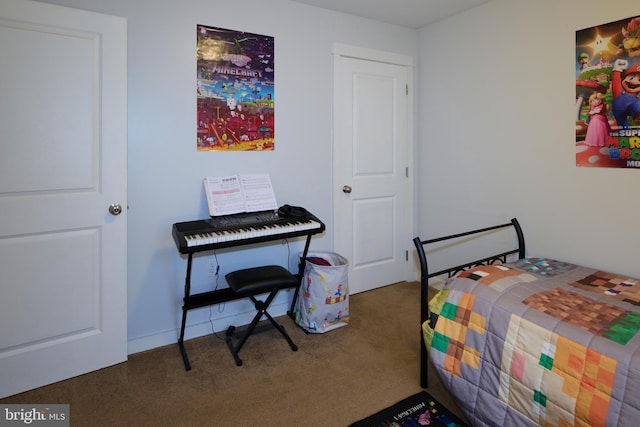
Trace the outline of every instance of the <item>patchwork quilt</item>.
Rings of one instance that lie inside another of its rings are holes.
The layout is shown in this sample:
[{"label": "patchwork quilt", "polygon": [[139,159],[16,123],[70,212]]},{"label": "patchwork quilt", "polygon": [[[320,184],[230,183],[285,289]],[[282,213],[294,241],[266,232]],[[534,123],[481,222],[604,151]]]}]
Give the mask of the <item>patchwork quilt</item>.
[{"label": "patchwork quilt", "polygon": [[473,424],[477,426],[638,426],[640,420],[640,281],[590,268],[543,258],[525,258],[512,263],[476,267],[465,271],[450,279],[430,303],[431,319],[422,326],[430,357],[444,383]]}]

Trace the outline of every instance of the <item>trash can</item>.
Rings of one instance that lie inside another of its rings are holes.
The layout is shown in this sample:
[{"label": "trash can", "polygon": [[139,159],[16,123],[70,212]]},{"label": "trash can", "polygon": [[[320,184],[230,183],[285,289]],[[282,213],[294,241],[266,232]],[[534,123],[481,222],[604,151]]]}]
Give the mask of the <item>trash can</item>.
[{"label": "trash can", "polygon": [[304,271],[295,312],[295,319],[297,324],[310,333],[324,333],[348,324],[349,318],[348,260],[339,254],[328,252],[314,252],[307,255]]}]

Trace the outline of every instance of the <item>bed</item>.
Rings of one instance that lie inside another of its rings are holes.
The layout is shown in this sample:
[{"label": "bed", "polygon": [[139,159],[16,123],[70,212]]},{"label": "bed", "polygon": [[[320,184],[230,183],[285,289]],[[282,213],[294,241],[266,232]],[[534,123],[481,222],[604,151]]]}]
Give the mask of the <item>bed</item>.
[{"label": "bed", "polygon": [[[427,367],[428,360],[433,364],[445,386],[474,426],[637,426],[640,421],[640,281],[627,277],[553,259],[525,256],[525,239],[520,225],[515,217],[508,223],[427,240],[416,237],[414,241],[421,267],[421,325],[420,384],[426,388],[428,384]],[[475,240],[499,232],[512,233],[513,249],[429,273],[427,259],[430,245],[457,240]],[[429,302],[427,293],[430,279],[445,276],[446,282]]]}]

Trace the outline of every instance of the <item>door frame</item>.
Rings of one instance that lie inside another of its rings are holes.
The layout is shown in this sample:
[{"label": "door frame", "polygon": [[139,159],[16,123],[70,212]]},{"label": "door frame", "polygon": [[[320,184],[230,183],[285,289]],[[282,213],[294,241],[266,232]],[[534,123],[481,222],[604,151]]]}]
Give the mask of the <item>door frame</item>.
[{"label": "door frame", "polygon": [[[409,219],[412,237],[416,232],[416,204],[417,196],[415,183],[417,175],[415,133],[415,100],[416,84],[414,76],[414,58],[408,55],[340,43],[334,43],[332,51],[333,60],[332,65],[334,72],[331,79],[335,77],[335,67],[337,57],[344,57],[398,65],[407,67],[408,96],[407,117],[408,124],[407,128],[408,144],[407,149],[410,157],[409,184],[410,204]],[[412,249],[412,242],[408,241],[405,245],[408,251],[403,280],[410,281],[418,280],[419,275],[417,259]],[[331,177],[332,187],[331,198],[332,220],[334,225],[336,221],[336,211],[335,190],[337,183],[335,177],[335,146],[336,142],[334,122],[332,117],[332,144],[331,148],[332,166],[332,173]],[[335,235],[332,234],[332,246],[335,250]],[[332,111],[334,110],[335,96],[332,95]],[[332,88],[336,85],[332,79]]]}]

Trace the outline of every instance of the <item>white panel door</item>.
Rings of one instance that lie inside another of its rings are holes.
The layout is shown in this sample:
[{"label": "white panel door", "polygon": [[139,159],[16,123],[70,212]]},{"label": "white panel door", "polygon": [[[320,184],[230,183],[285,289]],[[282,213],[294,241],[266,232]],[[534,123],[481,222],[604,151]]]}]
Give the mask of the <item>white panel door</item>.
[{"label": "white panel door", "polygon": [[[0,7],[0,373],[0,398],[124,361],[127,357],[126,307],[126,156],[127,152],[126,91],[126,19],[25,0],[2,0]],[[123,213],[115,215],[109,211],[110,204],[120,204]]]},{"label": "white panel door", "polygon": [[409,79],[413,72],[405,60],[403,64],[393,63],[384,54],[379,61],[377,53],[364,52],[356,57],[351,53],[334,55],[334,250],[348,258],[350,263],[349,286],[351,294],[406,280],[408,272],[407,252],[410,246],[413,218],[413,195],[409,153],[411,148]]}]

